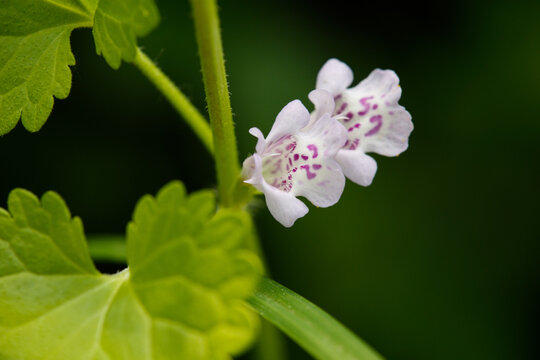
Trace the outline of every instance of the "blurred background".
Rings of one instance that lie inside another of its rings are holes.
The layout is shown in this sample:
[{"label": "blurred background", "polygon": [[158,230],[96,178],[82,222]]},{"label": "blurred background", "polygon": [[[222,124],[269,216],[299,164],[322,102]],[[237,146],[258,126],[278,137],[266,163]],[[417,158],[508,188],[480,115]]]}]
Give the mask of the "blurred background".
[{"label": "blurred background", "polygon": [[[262,205],[256,214],[258,228],[274,279],[327,310],[389,359],[419,360],[450,359],[537,359],[540,322],[539,216],[540,76],[540,1],[447,1],[321,2],[305,0],[243,1],[220,1],[224,44],[241,158],[253,153],[256,140],[246,132],[255,125],[267,133],[281,107],[297,97],[310,109],[306,94],[314,88],[317,72],[327,59],[334,56],[351,65],[357,83],[375,67],[394,69],[400,77],[403,94],[400,103],[411,112],[415,126],[408,150],[398,158],[375,157],[380,167],[372,186],[364,188],[348,183],[340,203],[328,209],[313,209],[290,230],[280,226]],[[146,193],[153,193],[170,180],[181,179],[190,191],[216,186],[212,159],[168,103],[132,65],[125,63],[115,72],[95,52],[90,30],[75,30],[71,41],[77,60],[69,99],[56,102],[52,115],[41,131],[32,135],[20,126],[0,139],[0,203],[3,208],[10,190],[20,186],[39,194],[51,189],[61,193],[74,214],[82,217],[87,233],[123,233],[137,199]],[[163,18],[160,27],[139,42],[148,53],[194,102],[204,112],[204,95],[188,0],[157,0]],[[300,348],[288,341],[289,359],[310,359]]]}]

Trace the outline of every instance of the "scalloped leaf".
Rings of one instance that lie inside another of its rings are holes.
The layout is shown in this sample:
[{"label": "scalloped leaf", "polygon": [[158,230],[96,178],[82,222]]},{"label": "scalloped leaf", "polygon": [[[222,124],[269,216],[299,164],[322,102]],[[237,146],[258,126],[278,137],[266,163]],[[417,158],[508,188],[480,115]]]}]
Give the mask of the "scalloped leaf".
[{"label": "scalloped leaf", "polygon": [[146,35],[159,21],[159,15],[153,0],[1,0],[0,5],[0,73],[0,135],[4,135],[13,129],[20,119],[27,130],[35,133],[44,125],[52,110],[55,98],[62,99],[68,97],[71,87],[71,71],[69,66],[75,65],[75,59],[71,50],[70,35],[75,28],[95,26],[94,33],[97,52],[103,54],[109,64],[116,69],[120,66],[121,59],[132,61],[136,51],[136,36]]},{"label": "scalloped leaf", "polygon": [[252,341],[258,327],[258,317],[245,306],[243,300],[253,292],[261,272],[261,261],[248,247],[248,238],[252,228],[251,219],[244,212],[224,211],[215,212],[215,200],[212,191],[203,191],[187,196],[181,183],[174,182],[162,189],[156,197],[146,196],[137,204],[133,221],[128,228],[128,269],[114,275],[103,275],[96,271],[89,256],[80,220],[71,216],[62,199],[55,193],[46,193],[40,200],[25,190],[13,190],[8,201],[9,212],[0,208],[0,359],[56,359],[60,360],[97,359],[193,359],[198,360],[225,359],[244,350]]},{"label": "scalloped leaf", "polygon": [[151,31],[159,22],[159,12],[153,0],[101,0],[95,14],[95,21],[93,31],[97,53],[103,55],[110,66],[114,69],[118,69],[121,65],[121,61],[132,62],[136,54],[137,38],[145,35]]},{"label": "scalloped leaf", "polygon": [[90,4],[86,2],[69,1],[3,0],[0,4],[0,79],[0,135],[10,132],[21,118],[26,129],[33,132],[40,129],[50,114],[53,106],[53,96],[62,100],[68,96],[71,85],[71,72],[68,65],[75,65],[75,59],[71,51],[69,39],[73,28],[92,26],[93,12],[82,4]]}]

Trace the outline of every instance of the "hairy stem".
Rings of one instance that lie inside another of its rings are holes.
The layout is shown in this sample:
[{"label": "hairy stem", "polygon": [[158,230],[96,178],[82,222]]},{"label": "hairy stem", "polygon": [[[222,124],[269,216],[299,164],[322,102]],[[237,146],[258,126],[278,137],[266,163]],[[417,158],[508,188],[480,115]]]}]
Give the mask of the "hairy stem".
[{"label": "hairy stem", "polygon": [[202,142],[211,154],[214,152],[212,133],[210,126],[206,120],[197,109],[180,90],[143,51],[137,48],[137,53],[133,63],[154,85],[165,97],[185,120]]},{"label": "hairy stem", "polygon": [[237,182],[240,170],[237,148],[225,69],[217,6],[216,0],[191,0],[202,71],[215,149],[216,168],[220,201],[221,205],[227,207],[234,206],[233,195],[233,189]]}]

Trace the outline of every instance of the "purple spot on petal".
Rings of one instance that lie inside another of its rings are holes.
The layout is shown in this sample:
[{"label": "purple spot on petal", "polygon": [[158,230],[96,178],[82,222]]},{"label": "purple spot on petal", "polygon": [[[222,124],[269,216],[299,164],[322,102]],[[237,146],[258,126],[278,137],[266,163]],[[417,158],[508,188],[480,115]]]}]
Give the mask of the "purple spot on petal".
[{"label": "purple spot on petal", "polygon": [[365,136],[371,136],[376,134],[379,132],[382,125],[382,115],[375,115],[370,118],[370,122],[376,124],[373,128],[366,133]]},{"label": "purple spot on petal", "polygon": [[318,170],[323,166],[319,164],[318,164],[314,164],[312,165],[314,170]]},{"label": "purple spot on petal", "polygon": [[318,150],[316,145],[312,144],[311,144],[307,146],[308,150],[312,151],[313,153],[313,154],[312,158],[317,158],[318,156]]},{"label": "purple spot on petal", "polygon": [[344,119],[345,122],[349,122],[354,116],[355,115],[351,112],[349,112],[345,115],[346,119]]},{"label": "purple spot on petal", "polygon": [[360,143],[360,141],[359,139],[355,139],[351,142],[347,141],[345,144],[344,148],[349,150],[353,150],[357,148]]},{"label": "purple spot on petal", "polygon": [[378,107],[378,105],[376,104],[373,105],[373,110],[376,110]]},{"label": "purple spot on petal", "polygon": [[299,154],[294,154],[294,161],[298,161],[299,159]]},{"label": "purple spot on petal", "polygon": [[356,123],[356,124],[352,126],[349,129],[348,127],[348,132],[351,132],[355,130],[356,129],[360,128],[361,124],[360,123]]},{"label": "purple spot on petal", "polygon": [[358,112],[358,115],[363,116],[367,114],[369,112],[370,108],[369,100],[373,99],[373,96],[368,96],[370,97],[365,97],[360,99],[360,103],[364,108],[363,110]]},{"label": "purple spot on petal", "polygon": [[394,115],[394,111],[389,111],[389,115]]},{"label": "purple spot on petal", "polygon": [[342,103],[339,109],[337,110],[336,115],[340,114],[347,108],[348,104],[349,103]]},{"label": "purple spot on petal", "polygon": [[315,173],[311,173],[309,169],[311,167],[308,165],[303,165],[299,168],[306,170],[306,175],[308,180],[310,180],[317,176],[316,175]]},{"label": "purple spot on petal", "polygon": [[305,155],[301,155],[302,159],[304,160],[308,160],[309,158],[309,157]]}]

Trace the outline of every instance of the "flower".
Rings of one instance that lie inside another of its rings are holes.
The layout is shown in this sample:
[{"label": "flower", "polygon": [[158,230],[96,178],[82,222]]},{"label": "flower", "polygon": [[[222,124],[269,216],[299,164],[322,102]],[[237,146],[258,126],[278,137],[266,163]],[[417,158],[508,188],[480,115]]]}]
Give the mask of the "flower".
[{"label": "flower", "polygon": [[397,156],[408,148],[408,138],[413,129],[411,116],[403,107],[398,104],[401,94],[399,79],[393,70],[374,69],[369,76],[353,88],[348,88],[353,80],[352,70],[344,63],[336,59],[330,59],[322,67],[317,77],[316,89],[309,94],[309,98],[315,104],[315,110],[312,114],[312,123],[316,124],[319,118],[329,113],[338,118],[342,125],[346,128],[348,137],[341,150],[337,153],[336,158],[347,178],[361,185],[366,186],[370,185],[377,170],[377,165],[374,159],[365,153],[373,152],[386,156]]},{"label": "flower", "polygon": [[243,166],[243,178],[264,194],[270,212],[276,220],[286,227],[292,226],[297,219],[304,216],[308,211],[307,206],[296,197],[303,196],[318,207],[329,207],[338,201],[344,189],[345,178],[340,167],[334,159],[336,154],[347,140],[347,132],[339,122],[328,114],[321,114],[316,123],[306,128],[310,121],[310,113],[299,100],[294,100],[285,106],[277,116],[274,124],[266,139],[258,128],[251,128],[249,132],[257,138],[256,153],[245,160]]}]

